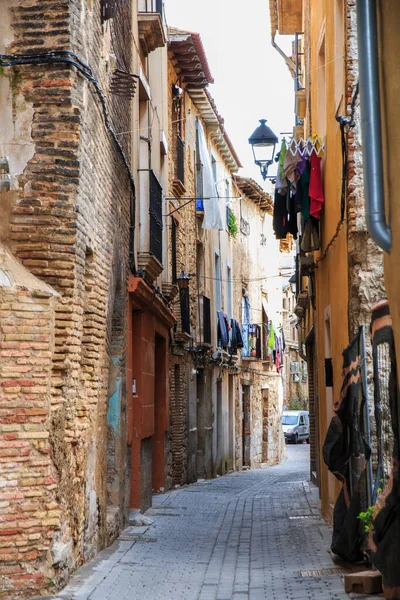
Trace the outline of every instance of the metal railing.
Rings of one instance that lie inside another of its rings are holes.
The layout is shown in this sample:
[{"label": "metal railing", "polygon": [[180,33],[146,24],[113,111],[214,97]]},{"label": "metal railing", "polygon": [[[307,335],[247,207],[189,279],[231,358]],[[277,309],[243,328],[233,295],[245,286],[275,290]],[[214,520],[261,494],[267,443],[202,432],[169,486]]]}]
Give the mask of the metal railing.
[{"label": "metal railing", "polygon": [[176,170],[176,175],[178,180],[184,185],[184,142],[181,137],[177,134],[177,144],[176,149],[177,153]]},{"label": "metal railing", "polygon": [[163,228],[162,213],[162,188],[153,171],[150,171],[149,176],[149,190],[150,200],[149,204],[150,224],[150,251],[159,261],[162,265]]},{"label": "metal railing", "polygon": [[157,13],[161,15],[162,18],[163,14],[163,0],[142,0],[139,2],[138,11],[140,12],[153,13]]}]

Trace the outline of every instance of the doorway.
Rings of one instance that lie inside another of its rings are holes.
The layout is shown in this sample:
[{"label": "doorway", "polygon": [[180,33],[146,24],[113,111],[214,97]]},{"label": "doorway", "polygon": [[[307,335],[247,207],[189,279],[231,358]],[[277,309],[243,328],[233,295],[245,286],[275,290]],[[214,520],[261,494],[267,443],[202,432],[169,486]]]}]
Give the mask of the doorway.
[{"label": "doorway", "polygon": [[250,467],[250,463],[251,461],[250,457],[251,439],[251,416],[250,393],[250,385],[242,385],[243,410],[242,417],[242,441],[243,445],[242,452],[242,461],[243,467]]},{"label": "doorway", "polygon": [[159,492],[163,490],[165,485],[165,438],[167,418],[166,411],[166,404],[165,400],[167,391],[166,388],[166,340],[163,336],[155,335],[154,370],[154,432],[152,442],[152,482],[153,492]]},{"label": "doorway", "polygon": [[228,383],[228,391],[229,413],[229,426],[228,437],[229,443],[228,466],[228,470],[233,470],[235,463],[235,406],[234,383],[234,375],[229,374]]}]

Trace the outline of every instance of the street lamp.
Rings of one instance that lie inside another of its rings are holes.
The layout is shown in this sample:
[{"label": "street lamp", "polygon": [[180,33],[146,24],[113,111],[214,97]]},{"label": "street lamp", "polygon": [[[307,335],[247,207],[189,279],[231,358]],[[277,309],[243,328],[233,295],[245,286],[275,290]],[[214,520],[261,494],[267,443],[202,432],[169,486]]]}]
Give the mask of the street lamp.
[{"label": "street lamp", "polygon": [[266,180],[267,178],[268,167],[272,164],[275,152],[275,147],[278,142],[278,138],[270,128],[266,124],[267,121],[264,119],[259,120],[260,124],[255,130],[248,140],[252,147],[255,164],[259,166],[263,179]]},{"label": "street lamp", "polygon": [[186,274],[183,269],[180,274],[177,277],[177,283],[180,291],[181,291],[188,288],[191,277],[191,274]]}]

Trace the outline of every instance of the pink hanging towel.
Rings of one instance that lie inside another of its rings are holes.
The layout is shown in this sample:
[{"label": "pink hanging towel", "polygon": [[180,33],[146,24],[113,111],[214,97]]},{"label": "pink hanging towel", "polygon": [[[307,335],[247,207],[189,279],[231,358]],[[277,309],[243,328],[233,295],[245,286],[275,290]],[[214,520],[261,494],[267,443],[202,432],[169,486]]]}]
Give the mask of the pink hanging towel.
[{"label": "pink hanging towel", "polygon": [[320,220],[321,211],[324,203],[324,199],[322,182],[321,165],[320,166],[321,159],[313,152],[310,158],[310,181],[309,186],[310,208],[310,215]]}]

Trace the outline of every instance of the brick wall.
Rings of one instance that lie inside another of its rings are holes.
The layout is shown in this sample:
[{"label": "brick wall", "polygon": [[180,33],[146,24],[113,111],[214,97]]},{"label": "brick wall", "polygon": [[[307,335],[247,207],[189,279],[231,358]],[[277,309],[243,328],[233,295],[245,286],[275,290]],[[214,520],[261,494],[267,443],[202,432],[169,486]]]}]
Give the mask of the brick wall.
[{"label": "brick wall", "polygon": [[[127,174],[106,130],[99,102],[91,86],[74,68],[62,65],[16,67],[7,73],[10,83],[10,101],[18,121],[18,106],[30,106],[32,111],[31,134],[35,152],[21,173],[15,173],[15,192],[10,211],[9,244],[15,254],[28,270],[59,293],[50,312],[50,299],[32,302],[36,310],[18,309],[17,302],[30,307],[29,301],[13,300],[8,307],[11,331],[2,331],[2,343],[37,342],[44,347],[3,347],[9,353],[7,381],[11,372],[18,374],[18,381],[36,381],[35,369],[46,374],[45,385],[7,386],[7,394],[14,393],[13,407],[21,422],[4,422],[4,427],[23,427],[1,434],[14,436],[19,453],[27,452],[31,458],[31,477],[25,478],[22,469],[13,486],[21,513],[26,489],[32,492],[34,517],[21,517],[26,526],[14,525],[11,542],[25,551],[2,552],[3,567],[20,576],[7,581],[3,597],[29,597],[36,585],[36,593],[47,593],[51,582],[62,583],[73,569],[96,553],[107,541],[107,507],[112,505],[122,523],[126,506],[124,437],[125,365],[125,318],[129,223],[129,190]],[[111,115],[119,131],[130,129],[129,101],[108,95],[110,71],[109,54],[112,42],[100,23],[100,2],[82,3],[77,0],[24,1],[12,8],[9,53],[49,49],[72,50],[88,61],[106,94]],[[43,394],[43,402],[48,402],[47,415],[39,412],[44,409],[34,394]],[[29,410],[39,410],[26,421],[27,393],[30,398]],[[21,379],[21,374],[28,366],[30,362],[29,377]],[[38,320],[33,330],[27,313]],[[12,354],[19,351],[30,352],[33,356]],[[7,335],[28,336],[11,340]],[[0,506],[1,517],[7,507]]]},{"label": "brick wall", "polygon": [[[188,385],[190,371],[194,368],[192,354],[187,349],[189,343],[188,339],[179,341],[179,336],[174,338],[170,362],[169,382],[170,396],[170,421],[169,444],[170,461],[169,476],[172,483],[181,485],[196,478],[196,468],[189,459],[189,455],[196,455],[196,406],[193,407],[192,397],[196,398],[196,394],[190,394]],[[177,114],[176,103],[171,92],[172,86],[179,78],[170,61],[168,65],[169,130],[168,197],[174,196],[172,183],[176,177],[176,136],[179,131],[184,141],[184,172],[185,198],[195,197],[194,155],[196,135],[194,117],[196,110],[187,93],[183,93],[181,111]],[[174,214],[177,223],[176,236],[176,253],[177,275],[183,270],[187,273],[196,273],[196,226],[195,203],[183,200],[181,209]],[[197,326],[198,292],[196,277],[192,277],[189,286],[190,331],[195,335]],[[177,322],[176,334],[182,331],[179,295],[173,300],[172,309]],[[168,242],[168,273],[172,273],[172,263],[171,244]],[[167,236],[171,237],[171,218],[167,219]],[[177,119],[180,113],[182,119],[182,126],[178,127]],[[196,386],[196,381],[192,380],[190,385]]]}]

